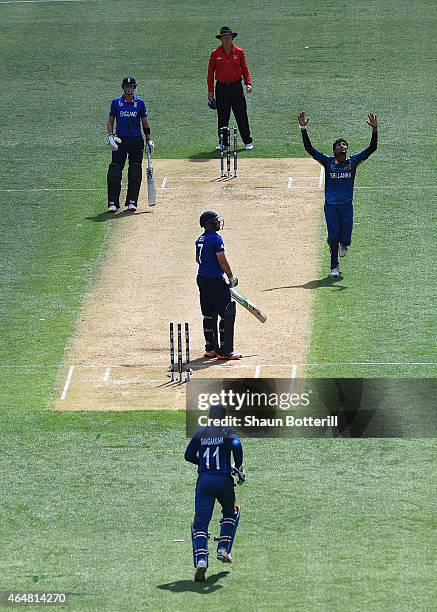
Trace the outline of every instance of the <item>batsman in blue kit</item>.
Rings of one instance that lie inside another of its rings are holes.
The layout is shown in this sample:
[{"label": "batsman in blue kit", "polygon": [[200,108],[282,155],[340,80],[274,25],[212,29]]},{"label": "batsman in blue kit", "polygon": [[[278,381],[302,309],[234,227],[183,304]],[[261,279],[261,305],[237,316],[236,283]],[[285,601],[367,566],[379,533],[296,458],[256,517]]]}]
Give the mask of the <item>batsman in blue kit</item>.
[{"label": "batsman in blue kit", "polygon": [[[115,214],[120,207],[119,201],[121,189],[122,172],[127,158],[129,158],[128,177],[128,182],[125,205],[126,209],[130,212],[136,212],[138,204],[138,198],[142,180],[142,163],[144,148],[144,142],[141,132],[142,126],[146,141],[146,145],[152,155],[154,148],[154,143],[150,138],[150,128],[147,109],[143,100],[133,94],[137,86],[135,77],[129,76],[123,79],[122,83],[123,95],[112,100],[107,123],[108,143],[112,151],[112,160],[109,166],[107,176],[108,200],[108,212]],[[116,124],[116,130],[114,134],[114,124]]]},{"label": "batsman in blue kit", "polygon": [[348,143],[344,138],[337,139],[333,144],[333,156],[327,156],[313,147],[310,141],[307,131],[307,126],[309,119],[303,111],[297,116],[305,149],[310,155],[324,167],[325,173],[325,202],[324,209],[328,232],[328,242],[331,254],[330,276],[336,278],[340,277],[340,269],[338,257],[346,256],[348,247],[351,243],[353,224],[353,190],[356,171],[358,165],[368,158],[377,148],[377,117],[372,113],[368,115],[368,125],[372,127],[372,135],[369,147],[361,152],[347,157]]},{"label": "batsman in blue kit", "polygon": [[[210,425],[197,429],[185,452],[185,460],[198,466],[198,476],[195,493],[195,514],[191,532],[196,581],[204,581],[208,565],[208,529],[216,500],[220,503],[222,510],[222,518],[220,522],[220,532],[217,549],[217,559],[225,563],[232,563],[231,551],[240,516],[240,507],[235,505],[234,474],[238,484],[243,484],[246,478],[243,467],[243,449],[237,433],[233,428],[225,427],[220,424],[226,416],[226,409],[223,405],[210,406],[209,413]],[[234,467],[231,463],[231,454],[234,461]]]},{"label": "batsman in blue kit", "polygon": [[[238,285],[238,278],[234,276],[224,251],[224,242],[218,231],[222,229],[224,224],[223,220],[215,211],[205,211],[200,217],[200,225],[204,230],[203,234],[196,239],[196,261],[198,265],[197,285],[199,289],[201,310],[203,317],[203,328],[205,340],[205,350],[204,357],[209,358],[217,358],[221,360],[239,360],[242,356],[234,352],[234,328],[236,313],[236,303],[231,299],[230,289]],[[224,281],[224,274],[228,276],[229,284]],[[219,335],[217,330],[218,318],[220,316]]]}]

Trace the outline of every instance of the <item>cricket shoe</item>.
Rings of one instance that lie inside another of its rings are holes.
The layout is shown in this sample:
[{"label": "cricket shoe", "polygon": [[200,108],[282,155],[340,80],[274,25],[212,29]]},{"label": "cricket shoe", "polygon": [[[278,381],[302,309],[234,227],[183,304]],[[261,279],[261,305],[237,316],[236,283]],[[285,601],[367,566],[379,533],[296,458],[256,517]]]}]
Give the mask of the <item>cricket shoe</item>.
[{"label": "cricket shoe", "polygon": [[118,207],[114,204],[110,204],[108,207],[108,212],[112,213],[116,213],[118,209]]},{"label": "cricket shoe", "polygon": [[205,576],[207,569],[207,564],[205,560],[200,560],[197,565],[195,573],[194,580],[198,582],[205,581]]},{"label": "cricket shoe", "polygon": [[342,257],[343,257],[347,255],[348,247],[344,245],[340,242],[339,245],[339,256]]},{"label": "cricket shoe", "polygon": [[217,358],[220,360],[237,360],[241,359],[242,355],[241,354],[231,353],[232,354],[224,355],[217,355]]},{"label": "cricket shoe", "polygon": [[231,555],[224,548],[220,548],[217,552],[217,559],[223,562],[224,563],[232,563],[233,561]]},{"label": "cricket shoe", "polygon": [[135,203],[133,202],[129,202],[129,204],[127,206],[127,210],[130,212],[135,212],[137,209],[137,207]]},{"label": "cricket shoe", "polygon": [[245,146],[245,150],[252,150],[254,148],[253,143],[246,143]]},{"label": "cricket shoe", "polygon": [[340,277],[340,268],[338,265],[330,270],[330,276],[334,278],[336,278]]},{"label": "cricket shoe", "polygon": [[206,358],[216,358],[218,356],[216,352],[216,351],[212,350],[214,351],[205,351],[204,356]]}]

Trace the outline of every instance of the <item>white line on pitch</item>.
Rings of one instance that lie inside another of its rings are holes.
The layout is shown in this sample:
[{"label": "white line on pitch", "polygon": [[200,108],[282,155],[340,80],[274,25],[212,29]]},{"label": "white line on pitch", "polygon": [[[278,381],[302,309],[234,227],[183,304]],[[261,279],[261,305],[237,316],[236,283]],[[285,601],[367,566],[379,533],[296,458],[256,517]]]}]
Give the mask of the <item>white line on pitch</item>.
[{"label": "white line on pitch", "polygon": [[108,381],[110,373],[110,367],[107,367],[105,370],[103,378],[103,381],[106,382]]},{"label": "white line on pitch", "polygon": [[[303,365],[306,367],[324,366],[357,365],[367,365],[384,366],[388,365],[399,366],[437,366],[437,362],[366,362],[313,362],[307,363],[301,362],[296,365]],[[19,365],[2,363],[0,368],[17,369],[27,369],[54,368],[58,368],[60,364],[25,364]],[[144,365],[128,364],[122,365],[118,364],[114,364],[109,367],[113,368],[127,368],[150,369],[162,369],[169,366],[166,362],[161,365]],[[74,368],[102,368],[106,366],[101,364],[76,364]],[[273,364],[260,364],[261,368],[270,367],[276,367],[291,368],[293,364]],[[254,365],[238,365],[234,364],[228,367],[254,368]],[[224,366],[217,364],[218,368]]]},{"label": "white line on pitch", "polygon": [[323,184],[324,174],[324,168],[325,167],[321,166],[319,178],[319,188],[322,188]]},{"label": "white line on pitch", "polygon": [[67,395],[68,389],[70,384],[74,369],[74,366],[70,366],[67,376],[64,386],[61,396],[60,400],[65,400]]},{"label": "white line on pitch", "polygon": [[57,2],[83,2],[87,0],[0,0],[0,4],[24,3],[45,3],[47,4]]},{"label": "white line on pitch", "polygon": [[298,368],[297,364],[293,364],[291,373],[291,377],[292,379],[296,378]]},{"label": "white line on pitch", "polygon": [[291,176],[289,176],[287,185],[288,189],[291,189],[292,187],[293,177]]},{"label": "white line on pitch", "polygon": [[261,365],[257,365],[255,369],[255,378],[259,378],[260,376],[261,369]]},{"label": "white line on pitch", "polygon": [[436,366],[437,364],[436,362],[321,362],[319,363],[312,363],[306,364],[306,367],[320,366],[357,365],[387,366],[406,366],[423,365],[427,365]]},{"label": "white line on pitch", "polygon": [[164,177],[163,181],[162,182],[161,188],[164,189],[166,189],[167,183],[167,177]]}]

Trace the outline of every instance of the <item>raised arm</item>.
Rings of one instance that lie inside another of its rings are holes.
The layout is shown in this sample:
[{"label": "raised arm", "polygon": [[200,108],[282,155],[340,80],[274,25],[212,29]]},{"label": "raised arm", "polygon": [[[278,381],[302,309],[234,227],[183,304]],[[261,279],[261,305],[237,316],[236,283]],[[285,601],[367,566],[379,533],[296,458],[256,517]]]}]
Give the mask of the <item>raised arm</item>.
[{"label": "raised arm", "polygon": [[311,143],[309,136],[307,132],[307,125],[309,121],[309,117],[306,116],[305,112],[301,112],[298,116],[298,121],[302,136],[304,147],[308,154],[314,158],[315,160],[324,165],[329,158],[321,152],[314,148]]},{"label": "raised arm", "polygon": [[378,123],[376,115],[371,112],[368,116],[367,124],[372,128],[372,134],[370,143],[368,148],[350,157],[357,162],[357,165],[368,158],[369,156],[377,150],[378,130]]}]

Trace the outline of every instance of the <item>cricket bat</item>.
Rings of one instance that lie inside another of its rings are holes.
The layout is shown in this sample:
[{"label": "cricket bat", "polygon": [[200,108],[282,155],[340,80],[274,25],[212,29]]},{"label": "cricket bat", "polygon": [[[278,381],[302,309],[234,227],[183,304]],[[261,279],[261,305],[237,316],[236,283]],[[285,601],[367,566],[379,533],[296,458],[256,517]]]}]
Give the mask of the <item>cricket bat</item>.
[{"label": "cricket bat", "polygon": [[147,146],[147,182],[148,198],[148,202],[149,206],[156,206],[156,193],[152,161],[152,156]]},{"label": "cricket bat", "polygon": [[230,292],[233,299],[245,308],[254,316],[263,323],[267,320],[267,316],[255,305],[245,296],[239,291],[234,288],[230,288]]}]

